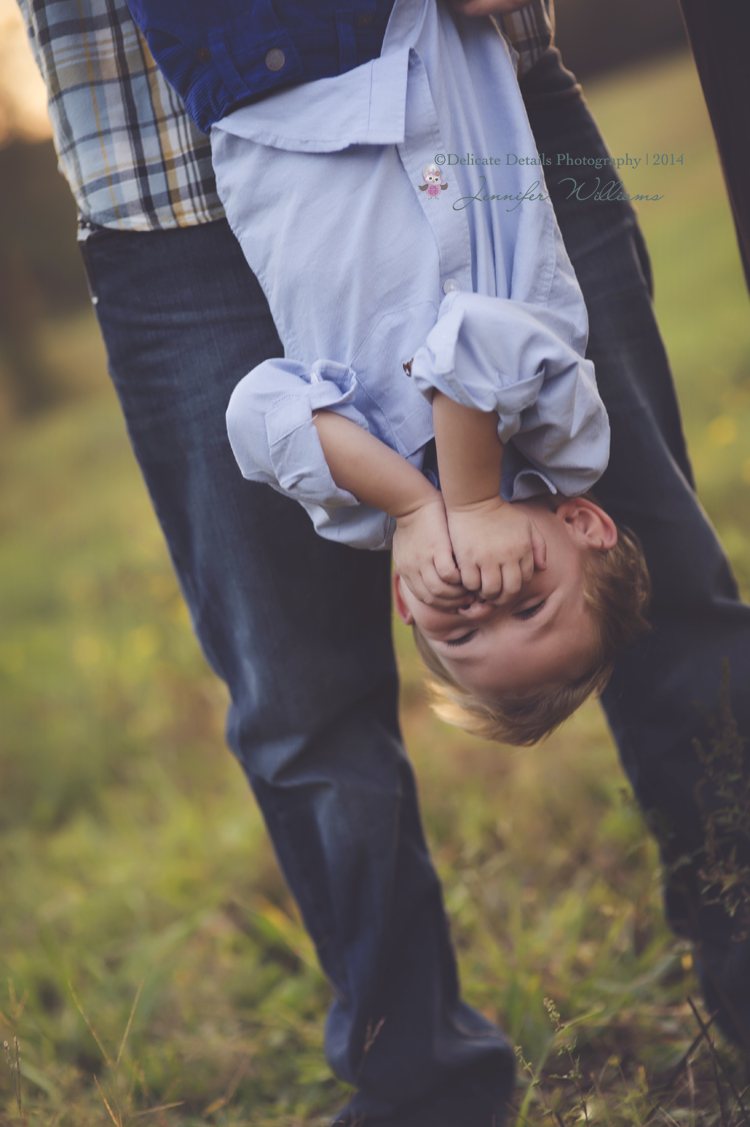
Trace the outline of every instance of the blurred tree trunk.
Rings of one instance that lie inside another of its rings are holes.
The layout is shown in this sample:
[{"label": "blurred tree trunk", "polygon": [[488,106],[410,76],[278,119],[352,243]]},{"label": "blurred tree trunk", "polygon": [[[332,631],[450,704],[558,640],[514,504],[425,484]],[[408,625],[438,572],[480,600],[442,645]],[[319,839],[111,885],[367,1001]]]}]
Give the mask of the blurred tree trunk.
[{"label": "blurred tree trunk", "polygon": [[36,336],[39,323],[45,312],[43,298],[30,272],[21,248],[4,245],[0,272],[0,361],[12,408],[18,415],[29,415],[45,409],[60,400],[60,394],[49,371],[38,355]]},{"label": "blurred tree trunk", "polygon": [[76,242],[76,209],[67,185],[57,171],[57,159],[51,142],[30,145],[17,142],[0,151],[0,361],[5,395],[15,413],[26,415],[40,411],[59,401],[64,393],[41,356],[38,346],[38,330],[43,319],[80,308],[88,299],[86,282]]}]

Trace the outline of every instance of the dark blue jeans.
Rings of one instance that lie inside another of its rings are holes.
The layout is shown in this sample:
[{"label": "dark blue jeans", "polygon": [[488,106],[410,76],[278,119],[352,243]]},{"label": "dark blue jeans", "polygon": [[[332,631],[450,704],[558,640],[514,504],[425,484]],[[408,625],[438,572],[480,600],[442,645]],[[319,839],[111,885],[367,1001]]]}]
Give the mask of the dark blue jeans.
[{"label": "dark blue jeans", "polygon": [[[341,1123],[359,1116],[394,1127],[494,1127],[501,1127],[512,1082],[512,1054],[500,1032],[460,1001],[455,962],[437,879],[424,842],[412,773],[402,747],[397,718],[397,680],[391,642],[388,556],[341,547],[317,538],[305,512],[270,489],[242,481],[225,438],[224,411],[233,386],[253,365],[281,351],[265,300],[225,222],[147,234],[96,233],[83,250],[111,367],[132,439],[204,651],[232,692],[227,731],[264,814],[278,857],[335,994],[325,1033],[328,1058],[336,1074],[359,1088]],[[750,615],[740,604],[720,548],[693,494],[671,379],[649,302],[646,259],[631,210],[625,205],[566,201],[553,175],[549,181],[562,229],[589,303],[592,353],[612,420],[613,461],[600,488],[601,500],[644,539],[654,579],[656,629],[652,638],[619,665],[605,702],[629,774],[643,805],[673,819],[673,848],[699,846],[702,838],[692,787],[698,769],[689,741],[704,728],[694,698],[715,706],[721,657],[730,650],[737,683],[750,664]],[[552,51],[525,83],[539,150],[599,153],[603,145],[587,110]],[[684,924],[692,891],[681,889],[669,899],[672,922]],[[687,925],[697,937],[703,917],[698,903]],[[736,700],[742,723],[750,730],[747,701]]]},{"label": "dark blue jeans", "polygon": [[[630,203],[594,201],[597,173],[574,166],[575,184],[567,163],[558,169],[556,153],[594,157],[607,154],[595,125],[578,94],[573,76],[560,67],[558,53],[552,50],[521,83],[538,148],[554,160],[545,171],[560,227],[585,297],[590,321],[589,356],[595,361],[598,385],[610,417],[612,441],[609,467],[594,492],[614,519],[637,532],[643,544],[653,584],[652,634],[620,660],[602,701],[626,772],[658,838],[665,864],[665,903],[671,927],[695,942],[707,1001],[727,1035],[750,1050],[750,948],[734,940],[743,932],[743,920],[731,920],[720,905],[707,905],[699,877],[704,839],[703,816],[717,804],[693,744],[698,739],[708,751],[713,733],[710,717],[718,718],[723,666],[729,668],[731,709],[741,734],[750,737],[750,608],[739,601],[737,586],[719,541],[697,499],[669,368],[652,310],[650,264]],[[750,863],[750,842],[742,835],[734,838],[738,866]],[[614,175],[599,173],[605,185]]]},{"label": "dark blue jeans", "polygon": [[[278,858],[335,993],[325,1034],[328,1059],[337,1075],[360,1088],[354,1109],[369,1116],[414,1103],[449,1077],[473,1066],[492,1075],[475,1120],[456,1118],[447,1127],[491,1127],[493,1113],[499,1125],[511,1085],[512,1055],[498,1030],[460,1001],[455,962],[438,882],[424,841],[412,772],[402,746],[397,715],[398,683],[392,646],[389,554],[360,551],[319,539],[305,511],[266,487],[242,480],[227,441],[224,414],[233,387],[252,366],[281,350],[264,297],[226,223],[144,234],[96,232],[83,248],[112,374],[140,463],[204,651],[232,694],[226,731],[262,809]],[[365,1039],[381,1025],[368,1053]]]}]

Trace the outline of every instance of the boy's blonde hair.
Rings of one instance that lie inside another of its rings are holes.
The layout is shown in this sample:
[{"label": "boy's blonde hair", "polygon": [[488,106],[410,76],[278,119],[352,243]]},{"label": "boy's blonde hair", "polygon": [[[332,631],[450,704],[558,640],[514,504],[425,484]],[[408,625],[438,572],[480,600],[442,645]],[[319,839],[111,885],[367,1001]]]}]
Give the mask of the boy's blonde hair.
[{"label": "boy's blonde hair", "polygon": [[600,693],[608,682],[616,659],[623,650],[650,629],[645,614],[650,596],[650,582],[640,543],[635,535],[626,530],[618,529],[618,541],[613,547],[602,551],[591,549],[582,555],[584,599],[595,623],[596,644],[588,670],[576,682],[542,685],[524,693],[483,697],[462,687],[449,672],[415,623],[412,628],[418,652],[434,679],[428,683],[432,707],[440,718],[480,737],[519,746],[530,746],[551,733],[593,693]]}]

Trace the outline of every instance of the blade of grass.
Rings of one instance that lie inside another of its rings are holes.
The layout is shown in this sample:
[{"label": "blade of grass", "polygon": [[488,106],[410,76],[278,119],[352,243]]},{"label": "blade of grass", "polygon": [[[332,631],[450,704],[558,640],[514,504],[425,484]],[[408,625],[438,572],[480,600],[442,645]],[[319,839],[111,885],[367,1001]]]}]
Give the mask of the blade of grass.
[{"label": "blade of grass", "polygon": [[215,1101],[206,1108],[203,1114],[206,1117],[228,1104],[234,1095],[240,1083],[249,1069],[260,1045],[263,1035],[259,1034],[254,1040],[249,1050],[240,1062],[231,1079],[223,1096]]},{"label": "blade of grass", "polygon": [[23,1123],[24,1119],[22,1105],[21,1075],[20,1066],[20,1049],[19,1040],[16,1035],[14,1038],[15,1058],[15,1071],[17,1090],[17,1099],[20,1117]]},{"label": "blade of grass", "polygon": [[[702,1029],[696,1036],[688,1049],[683,1055],[679,1062],[674,1067],[663,1084],[658,1086],[656,1091],[660,1093],[670,1090],[682,1069],[686,1067],[689,1060],[695,1050],[705,1035]],[[716,1012],[710,1015],[705,1027],[707,1031],[711,1026],[716,1016]]]},{"label": "blade of grass", "polygon": [[37,1068],[25,1061],[22,1068],[22,1076],[29,1081],[42,1091],[56,1104],[60,1099],[60,1092],[55,1084]]},{"label": "blade of grass", "polygon": [[131,1117],[135,1119],[144,1117],[151,1114],[184,1105],[184,1101],[177,1101],[179,1102],[170,1103],[161,1105],[151,1108],[139,1113],[136,1113]]},{"label": "blade of grass", "polygon": [[600,1100],[602,1108],[608,1127],[613,1127],[613,1122],[611,1118],[608,1105],[604,1097],[599,1080],[594,1073],[591,1073],[591,1078],[593,1081],[595,1089]]},{"label": "blade of grass", "polygon": [[19,1001],[13,1003],[12,1013],[11,1014],[13,1022],[17,1024],[22,1015],[29,997],[29,990],[25,989]]},{"label": "blade of grass", "polygon": [[[729,1127],[723,1093],[719,1077],[717,1061],[714,1045],[706,1029],[705,1035],[705,1039],[709,1049],[715,1086],[716,1088],[722,1127]],[[690,996],[688,996],[687,1000],[700,1027],[703,1031],[704,1024]]]},{"label": "blade of grass", "polygon": [[[748,1115],[741,1098],[729,1074],[720,1059],[716,1054],[708,1032],[708,1026],[704,1023],[691,998],[688,996],[687,1000],[700,1027],[703,1034],[707,1040],[712,1057],[712,1063],[715,1061],[724,1076],[741,1111],[743,1119],[743,1124],[748,1125]],[[723,1104],[720,1093],[720,1108]]]},{"label": "blade of grass", "polygon": [[84,1011],[80,1002],[70,981],[68,981],[68,987],[75,1003],[81,1015],[98,1046],[108,1067],[112,1068],[112,1062],[98,1035],[92,1025]]},{"label": "blade of grass", "polygon": [[545,1065],[555,1041],[554,1034],[548,1041],[547,1045],[540,1055],[535,1067],[529,1069],[531,1079],[526,1091],[520,1108],[517,1114],[519,1120],[526,1121],[525,1116],[533,1095],[534,1088],[538,1086],[538,1077]]},{"label": "blade of grass", "polygon": [[210,1118],[216,1111],[220,1110],[226,1106],[228,1102],[227,1097],[223,1096],[218,1098],[211,1103],[203,1110],[203,1118]]},{"label": "blade of grass", "polygon": [[624,1074],[621,1063],[618,1063],[618,1069],[625,1091],[625,1101],[630,1108],[630,1113],[633,1117],[633,1122],[637,1124],[637,1127],[644,1127],[655,1111],[659,1110],[658,1105],[650,1109],[647,1113],[645,1119],[642,1118],[634,1102],[631,1089]]},{"label": "blade of grass", "polygon": [[695,1082],[691,1060],[689,1058],[686,1064],[686,1073],[688,1080],[688,1087],[690,1096],[691,1114],[695,1117]]},{"label": "blade of grass", "polygon": [[119,1049],[115,1063],[115,1069],[118,1067],[127,1041],[136,1009],[144,984],[145,980],[141,980],[137,990],[130,1014],[123,1036]]},{"label": "blade of grass", "polygon": [[131,1105],[139,1063],[139,1061],[135,1061],[131,1069],[131,1073],[126,1100],[126,1104],[129,1108]]},{"label": "blade of grass", "polygon": [[[14,1065],[11,1054],[10,1046],[8,1041],[4,1041],[3,1044],[10,1073],[15,1098],[18,1106],[19,1116],[23,1119],[20,1088],[20,1079],[18,1075],[18,1067]],[[16,1052],[18,1061],[18,1043],[16,1037]]]},{"label": "blade of grass", "polygon": [[102,1090],[97,1077],[94,1075],[94,1081],[109,1114],[116,1127],[122,1127],[120,1120],[116,1118]]}]

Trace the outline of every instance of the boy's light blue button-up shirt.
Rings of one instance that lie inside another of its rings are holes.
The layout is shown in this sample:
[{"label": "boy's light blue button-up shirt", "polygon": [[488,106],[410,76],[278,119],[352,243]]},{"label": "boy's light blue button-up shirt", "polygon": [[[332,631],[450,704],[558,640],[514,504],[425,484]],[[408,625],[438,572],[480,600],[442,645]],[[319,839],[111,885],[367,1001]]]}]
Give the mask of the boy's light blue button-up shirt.
[{"label": "boy's light blue button-up shirt", "polygon": [[[425,446],[433,436],[430,398],[435,387],[464,404],[499,413],[499,436],[506,445],[501,492],[514,501],[548,490],[574,496],[592,487],[607,465],[610,432],[591,363],[584,359],[587,323],[583,300],[554,218],[520,94],[510,50],[489,21],[457,18],[442,0],[396,0],[380,58],[343,75],[285,91],[230,115],[211,129],[218,188],[232,226],[269,300],[286,358],[264,362],[240,382],[229,405],[228,425],[233,451],[246,478],[266,482],[304,505],[322,536],[365,548],[389,547],[395,523],[334,485],[312,422],[312,412],[323,407],[345,414],[422,469]],[[424,172],[431,163],[440,171],[439,192],[428,192]],[[402,368],[413,357],[411,378]]]}]

